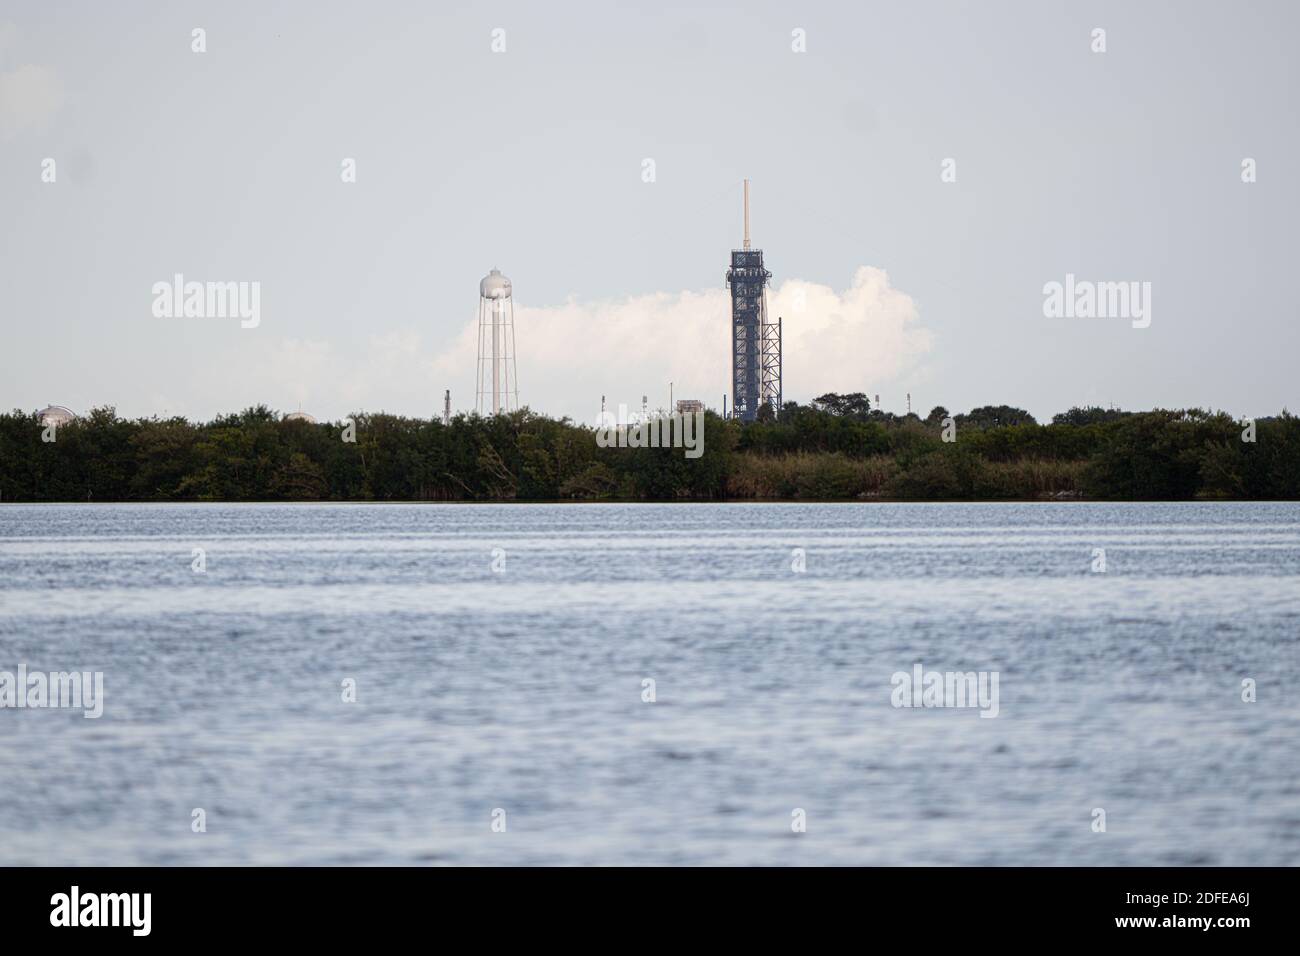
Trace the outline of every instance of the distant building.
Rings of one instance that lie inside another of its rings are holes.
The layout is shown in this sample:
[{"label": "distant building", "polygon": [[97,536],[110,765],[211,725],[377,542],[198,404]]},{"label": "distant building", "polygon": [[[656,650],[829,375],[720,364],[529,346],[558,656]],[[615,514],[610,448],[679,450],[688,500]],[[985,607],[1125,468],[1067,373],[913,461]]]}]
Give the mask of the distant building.
[{"label": "distant building", "polygon": [[284,420],[289,421],[304,421],[310,424],[316,424],[317,420],[311,415],[302,411],[298,411],[284,415]]},{"label": "distant building", "polygon": [[76,419],[76,415],[69,409],[63,406],[51,405],[38,412],[39,419],[41,426],[62,426]]},{"label": "distant building", "polygon": [[701,400],[685,399],[676,401],[676,411],[679,415],[692,414],[702,414],[704,411],[704,404]]}]

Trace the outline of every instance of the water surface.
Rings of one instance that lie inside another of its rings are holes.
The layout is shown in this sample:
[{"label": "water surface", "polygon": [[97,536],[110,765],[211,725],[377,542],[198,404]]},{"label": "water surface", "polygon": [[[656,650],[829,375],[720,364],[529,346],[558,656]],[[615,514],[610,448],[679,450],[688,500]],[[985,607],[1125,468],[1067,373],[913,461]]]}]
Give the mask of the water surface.
[{"label": "water surface", "polygon": [[[1300,864],[1300,505],[1285,503],[1089,504],[871,504],[665,505],[7,505],[0,508],[0,670],[103,671],[106,709],[97,721],[70,710],[0,710],[0,864],[1241,864]],[[999,673],[999,716],[981,719],[978,709],[904,709],[891,706],[891,676],[920,662],[926,669]],[[191,832],[193,809],[206,811],[207,832]],[[794,809],[806,813],[807,833],[791,832]],[[1256,681],[1258,700],[1242,702],[1244,678]],[[1094,808],[1106,810],[1106,833],[1093,832]],[[506,832],[492,832],[494,809],[505,810]],[[804,549],[806,571],[792,571],[794,549]],[[206,572],[193,571],[194,549],[204,549]],[[356,702],[342,701],[346,679],[355,680]],[[644,680],[654,680],[655,702],[642,701]]]}]

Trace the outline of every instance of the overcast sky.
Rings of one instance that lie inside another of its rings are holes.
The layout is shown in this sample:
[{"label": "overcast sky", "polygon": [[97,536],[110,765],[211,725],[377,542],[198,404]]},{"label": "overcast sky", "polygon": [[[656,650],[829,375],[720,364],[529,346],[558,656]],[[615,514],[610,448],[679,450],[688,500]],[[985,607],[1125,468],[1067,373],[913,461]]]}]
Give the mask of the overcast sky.
[{"label": "overcast sky", "polygon": [[[126,416],[177,414],[201,418],[259,403],[334,419],[358,409],[437,415],[447,387],[457,408],[472,408],[477,280],[496,265],[514,282],[521,398],[535,409],[591,420],[601,401],[667,405],[668,390],[717,405],[730,387],[725,267],[741,232],[741,178],[753,180],[753,235],[773,274],[772,304],[787,329],[785,397],[803,401],[829,390],[879,393],[887,410],[969,407],[1007,402],[1044,417],[1077,404],[1221,408],[1251,416],[1300,407],[1296,287],[1300,5],[1293,3],[840,2],[575,4],[69,2],[6,0],[0,7],[0,407],[115,405]],[[261,282],[260,325],[245,330],[237,319],[154,316],[152,286],[178,273],[197,281]],[[1081,280],[1151,282],[1150,327],[1123,319],[1045,318],[1043,286],[1073,274]],[[1258,181],[1242,183],[1242,160],[1255,159]],[[356,159],[356,183],[342,181],[343,159]],[[194,28],[206,30],[206,53],[192,52]],[[1105,29],[1105,53],[1094,52],[1093,29]],[[940,178],[946,158],[955,160],[956,182]],[[505,52],[491,50],[496,28],[504,30]]]}]

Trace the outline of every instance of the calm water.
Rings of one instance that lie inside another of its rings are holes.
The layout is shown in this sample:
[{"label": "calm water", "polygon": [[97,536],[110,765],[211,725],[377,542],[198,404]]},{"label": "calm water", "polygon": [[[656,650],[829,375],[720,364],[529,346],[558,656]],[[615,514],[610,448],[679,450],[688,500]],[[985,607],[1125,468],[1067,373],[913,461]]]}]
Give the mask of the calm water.
[{"label": "calm water", "polygon": [[[103,671],[105,714],[95,721],[74,710],[0,709],[0,864],[485,864],[1300,864],[1300,506],[1293,504],[1069,504],[0,506],[0,670]],[[919,662],[929,670],[999,672],[999,712],[891,707],[891,676]],[[207,833],[191,832],[192,809],[206,811]],[[1242,702],[1242,678],[1256,680],[1258,701]],[[192,548],[206,550],[206,573],[192,571]],[[807,833],[791,832],[793,809],[806,812]],[[1093,808],[1106,810],[1106,833],[1092,832]],[[491,831],[493,809],[505,810],[506,833]],[[791,571],[794,548],[806,551],[806,572]],[[1106,573],[1093,573],[1094,549],[1105,548]],[[356,702],[342,701],[344,679],[356,680]],[[642,702],[645,678],[654,679],[655,702]]]}]

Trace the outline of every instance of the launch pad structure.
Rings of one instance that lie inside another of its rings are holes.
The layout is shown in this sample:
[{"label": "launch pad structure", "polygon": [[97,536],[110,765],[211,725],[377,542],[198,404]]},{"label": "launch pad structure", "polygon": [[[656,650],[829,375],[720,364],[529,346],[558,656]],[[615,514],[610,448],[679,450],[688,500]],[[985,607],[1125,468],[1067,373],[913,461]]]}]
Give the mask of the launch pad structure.
[{"label": "launch pad structure", "polygon": [[742,248],[731,252],[731,264],[726,274],[732,301],[732,416],[742,421],[754,421],[765,404],[775,413],[780,411],[783,400],[782,377],[782,324],[780,316],[772,323],[768,312],[767,284],[772,274],[765,269],[762,249],[750,248],[749,179],[744,180],[744,231]]}]

